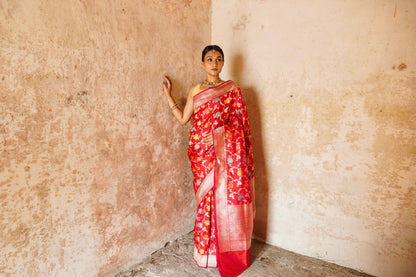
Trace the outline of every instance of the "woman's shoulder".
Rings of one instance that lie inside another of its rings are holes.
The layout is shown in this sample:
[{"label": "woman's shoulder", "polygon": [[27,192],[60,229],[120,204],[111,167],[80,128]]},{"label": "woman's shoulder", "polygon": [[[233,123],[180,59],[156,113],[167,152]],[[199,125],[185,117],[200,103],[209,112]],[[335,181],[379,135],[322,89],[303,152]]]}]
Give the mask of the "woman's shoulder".
[{"label": "woman's shoulder", "polygon": [[231,89],[240,89],[240,88],[234,81],[230,79],[230,80],[225,81],[224,83],[228,83],[226,85]]},{"label": "woman's shoulder", "polygon": [[198,84],[194,84],[191,86],[191,90],[193,91],[199,89],[203,83],[196,83]]},{"label": "woman's shoulder", "polygon": [[228,85],[237,86],[235,82],[233,80],[229,79],[227,80],[222,80],[219,84],[218,86],[223,85]]},{"label": "woman's shoulder", "polygon": [[193,85],[192,86],[190,90],[191,95],[194,96],[197,94],[201,91],[202,91],[201,87],[202,83],[198,83]]},{"label": "woman's shoulder", "polygon": [[233,86],[239,87],[238,86],[234,81],[230,79],[231,80],[225,81],[231,84]]},{"label": "woman's shoulder", "polygon": [[[199,93],[207,89],[208,88],[204,82],[201,83],[193,84],[189,91],[189,94],[193,97]],[[239,88],[237,84],[234,81],[230,80],[225,80],[227,81],[223,81],[216,86],[215,85],[214,89],[222,87],[226,86],[224,87],[227,89],[232,89]]]}]

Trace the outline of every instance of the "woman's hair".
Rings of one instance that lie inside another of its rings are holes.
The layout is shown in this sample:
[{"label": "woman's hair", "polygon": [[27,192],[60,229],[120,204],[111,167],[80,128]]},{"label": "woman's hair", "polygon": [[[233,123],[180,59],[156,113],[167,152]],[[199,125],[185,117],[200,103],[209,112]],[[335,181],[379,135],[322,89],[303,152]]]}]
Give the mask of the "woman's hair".
[{"label": "woman's hair", "polygon": [[224,59],[224,55],[222,50],[219,46],[215,45],[210,45],[206,46],[202,52],[202,61],[204,61],[204,58],[207,53],[212,50],[214,50],[220,52],[220,55],[221,53],[223,59]]}]

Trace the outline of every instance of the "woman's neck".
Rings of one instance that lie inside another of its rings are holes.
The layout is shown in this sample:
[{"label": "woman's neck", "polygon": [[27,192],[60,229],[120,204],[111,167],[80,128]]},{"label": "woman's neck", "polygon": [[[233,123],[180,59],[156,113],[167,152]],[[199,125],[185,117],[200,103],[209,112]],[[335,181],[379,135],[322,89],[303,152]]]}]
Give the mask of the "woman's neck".
[{"label": "woman's neck", "polygon": [[208,81],[210,80],[206,80],[202,83],[204,84],[208,87],[212,87],[217,85],[221,83],[222,80],[219,78],[214,81],[212,82]]},{"label": "woman's neck", "polygon": [[220,78],[218,75],[216,76],[207,75],[206,80],[207,81],[211,83],[213,83],[217,82]]}]

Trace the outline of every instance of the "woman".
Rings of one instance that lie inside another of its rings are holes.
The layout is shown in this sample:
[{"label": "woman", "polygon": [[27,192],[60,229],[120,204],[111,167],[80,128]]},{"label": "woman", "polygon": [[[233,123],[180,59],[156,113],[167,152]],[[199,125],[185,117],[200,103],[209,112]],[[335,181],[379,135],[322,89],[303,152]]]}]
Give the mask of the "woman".
[{"label": "woman", "polygon": [[249,253],[253,228],[254,214],[254,199],[253,158],[249,122],[246,107],[239,87],[232,80],[224,81],[219,78],[224,62],[224,55],[222,49],[214,44],[203,49],[201,66],[206,71],[206,80],[190,89],[184,109],[180,110],[171,95],[171,82],[167,76],[163,84],[166,97],[173,114],[181,124],[186,124],[192,116],[193,124],[189,137],[188,153],[194,177],[193,184],[196,200],[198,206],[194,229],[194,258],[199,267],[218,267],[220,272],[221,276],[236,276],[243,272],[249,265]]}]

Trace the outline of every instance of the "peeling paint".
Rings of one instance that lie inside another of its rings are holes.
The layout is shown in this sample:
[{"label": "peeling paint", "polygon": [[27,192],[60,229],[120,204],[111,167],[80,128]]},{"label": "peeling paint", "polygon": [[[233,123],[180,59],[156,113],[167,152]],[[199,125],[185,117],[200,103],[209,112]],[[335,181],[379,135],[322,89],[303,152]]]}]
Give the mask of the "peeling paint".
[{"label": "peeling paint", "polygon": [[186,88],[203,78],[199,65],[200,51],[210,38],[210,3],[205,1],[170,1],[159,3],[152,1],[60,1],[48,2],[32,0],[3,1],[0,7],[1,36],[0,69],[0,206],[0,276],[106,276],[138,262],[162,246],[165,242],[191,230],[194,217],[194,202],[191,173],[186,153],[188,128],[179,126],[163,102],[162,77],[166,73],[174,78],[176,99],[186,98]]}]

